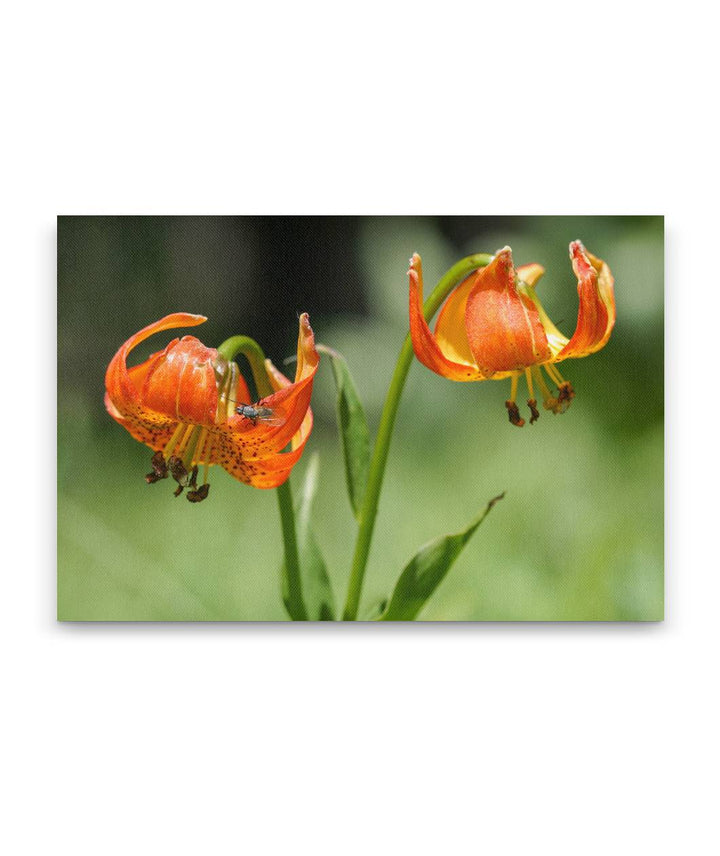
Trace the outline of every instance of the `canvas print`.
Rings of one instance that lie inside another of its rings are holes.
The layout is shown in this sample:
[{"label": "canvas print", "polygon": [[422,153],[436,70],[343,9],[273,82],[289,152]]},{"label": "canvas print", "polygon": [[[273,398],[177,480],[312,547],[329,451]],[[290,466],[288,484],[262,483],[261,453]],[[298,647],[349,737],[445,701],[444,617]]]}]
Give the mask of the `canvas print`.
[{"label": "canvas print", "polygon": [[60,216],[58,225],[58,619],[69,621],[658,621],[663,615],[663,217],[298,217]]}]

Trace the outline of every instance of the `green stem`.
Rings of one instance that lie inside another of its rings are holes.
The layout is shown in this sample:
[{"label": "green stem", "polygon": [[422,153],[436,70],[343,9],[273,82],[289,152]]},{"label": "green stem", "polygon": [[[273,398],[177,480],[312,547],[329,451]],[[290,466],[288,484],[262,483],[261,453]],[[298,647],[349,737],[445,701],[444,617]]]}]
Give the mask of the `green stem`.
[{"label": "green stem", "polygon": [[[307,611],[303,600],[300,564],[291,487],[289,480],[276,488],[284,546],[284,554],[285,558],[282,583],[283,599],[288,613],[293,620],[308,620]],[[238,354],[243,354],[249,362],[258,397],[262,399],[274,393],[265,366],[265,355],[258,343],[248,336],[234,336],[224,342],[218,349],[219,354],[229,361],[233,360]]]},{"label": "green stem", "polygon": [[[356,620],[359,607],[362,588],[377,513],[379,497],[396,416],[405,382],[413,359],[412,341],[408,333],[400,352],[384,405],[369,471],[367,485],[360,513],[359,525],[343,620]],[[486,266],[492,259],[491,255],[475,254],[460,261],[447,271],[424,304],[423,309],[426,320],[430,320],[450,292],[475,269]]]},{"label": "green stem", "polygon": [[255,340],[247,336],[238,335],[228,339],[217,349],[219,354],[229,361],[233,360],[238,354],[242,354],[248,359],[259,399],[270,396],[273,392],[265,367],[265,356],[263,351]]},{"label": "green stem", "polygon": [[301,573],[297,541],[291,485],[289,479],[276,489],[283,535],[285,555],[285,565],[282,584],[283,590],[283,599],[288,613],[293,620],[309,620],[302,593]]}]

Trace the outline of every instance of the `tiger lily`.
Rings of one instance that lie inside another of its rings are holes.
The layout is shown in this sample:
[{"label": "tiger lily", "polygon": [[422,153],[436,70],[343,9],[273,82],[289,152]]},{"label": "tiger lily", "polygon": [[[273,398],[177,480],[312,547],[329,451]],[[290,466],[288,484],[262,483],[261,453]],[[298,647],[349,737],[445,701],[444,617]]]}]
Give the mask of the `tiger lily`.
[{"label": "tiger lily", "polygon": [[[578,280],[579,309],[576,329],[570,340],[562,334],[548,317],[535,292],[535,285],[545,270],[540,264],[528,264],[514,269],[510,247],[498,251],[489,264],[470,275],[453,290],[441,310],[433,334],[423,314],[423,288],[421,260],[417,252],[410,261],[410,330],[414,351],[419,361],[437,374],[456,381],[474,381],[511,378],[511,396],[505,404],[511,423],[519,427],[524,425],[516,402],[519,380],[524,374],[528,388],[531,425],[540,417],[534,390],[536,384],[542,395],[544,408],[557,414],[566,411],[575,395],[572,385],[562,377],[556,366],[562,360],[587,356],[603,347],[609,339],[616,316],[612,273],[606,263],[587,252],[580,241],[573,241],[569,248],[573,268]],[[551,391],[542,374],[541,368],[557,388],[556,395]]]},{"label": "tiger lily", "polygon": [[[294,464],[299,460],[313,424],[309,406],[313,382],[319,359],[307,313],[300,316],[296,377],[294,384],[266,360],[264,366],[273,393],[251,407],[249,389],[236,364],[191,336],[178,337],[139,365],[127,368],[127,358],[132,349],[153,334],[167,329],[199,325],[208,319],[200,315],[177,313],[165,317],[134,334],[120,348],[107,367],[105,405],[110,415],[138,440],[153,449],[152,470],[145,478],[149,484],[171,475],[177,483],[176,497],[187,487],[187,498],[194,503],[208,497],[207,468],[218,464],[239,481],[257,488],[275,488],[287,480]],[[204,467],[203,484],[197,485],[198,467]],[[272,414],[273,419],[253,418],[257,413]],[[290,443],[290,451],[282,451]]]}]

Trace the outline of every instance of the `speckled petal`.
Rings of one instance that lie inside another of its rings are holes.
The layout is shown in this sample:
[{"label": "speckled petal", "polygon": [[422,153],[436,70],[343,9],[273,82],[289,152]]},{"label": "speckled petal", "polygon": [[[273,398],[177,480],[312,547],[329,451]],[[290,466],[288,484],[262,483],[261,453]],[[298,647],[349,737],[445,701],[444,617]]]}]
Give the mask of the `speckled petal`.
[{"label": "speckled petal", "polygon": [[313,332],[306,313],[300,317],[298,345],[298,356],[295,382],[291,383],[267,360],[266,365],[271,383],[277,391],[261,400],[258,404],[272,410],[275,415],[282,417],[283,422],[275,427],[259,421],[253,426],[251,421],[241,416],[235,416],[227,421],[230,431],[240,434],[246,449],[245,458],[249,460],[263,458],[279,452],[292,442],[299,443],[302,438],[295,439],[298,433],[308,433],[312,425],[312,415],[308,415],[314,378],[319,362],[319,356],[315,348]]}]

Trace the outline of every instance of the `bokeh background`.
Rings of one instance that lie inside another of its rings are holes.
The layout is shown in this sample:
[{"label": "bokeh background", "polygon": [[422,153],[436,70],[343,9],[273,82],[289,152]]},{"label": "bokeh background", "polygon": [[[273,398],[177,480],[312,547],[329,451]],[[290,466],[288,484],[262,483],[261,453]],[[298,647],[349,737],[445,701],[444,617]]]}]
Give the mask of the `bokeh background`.
[{"label": "bokeh background", "polygon": [[[146,485],[150,454],[106,414],[103,403],[105,367],[121,343],[138,329],[174,311],[208,315],[208,323],[189,331],[211,346],[239,332],[254,336],[278,365],[296,350],[298,312],[309,311],[317,339],[346,355],[374,433],[397,355],[407,331],[407,260],[413,251],[421,252],[428,294],[443,272],[462,256],[512,245],[516,264],[539,261],[547,270],[537,289],[552,319],[569,336],[577,315],[576,284],[566,250],[576,237],[610,265],[616,280],[617,323],[609,344],[596,355],[562,364],[577,396],[566,415],[543,412],[537,424],[517,430],[506,417],[509,382],[453,383],[413,364],[397,419],[364,590],[361,618],[389,594],[400,571],[420,545],[440,534],[458,530],[496,493],[506,492],[420,615],[420,620],[657,620],[663,617],[663,222],[657,217],[76,217],[58,218],[58,618],[65,620],[284,620],[278,572],[282,551],[275,495],[239,484],[218,468],[211,470],[211,496],[198,506],[173,497],[170,482]],[[345,492],[343,463],[334,418],[335,395],[327,359],[318,373],[313,399],[316,427],[292,479],[297,487],[312,451],[320,455],[320,487],[314,509],[314,527],[328,566],[338,605],[344,601],[356,527]],[[165,332],[134,351],[137,363],[174,336]]]}]

